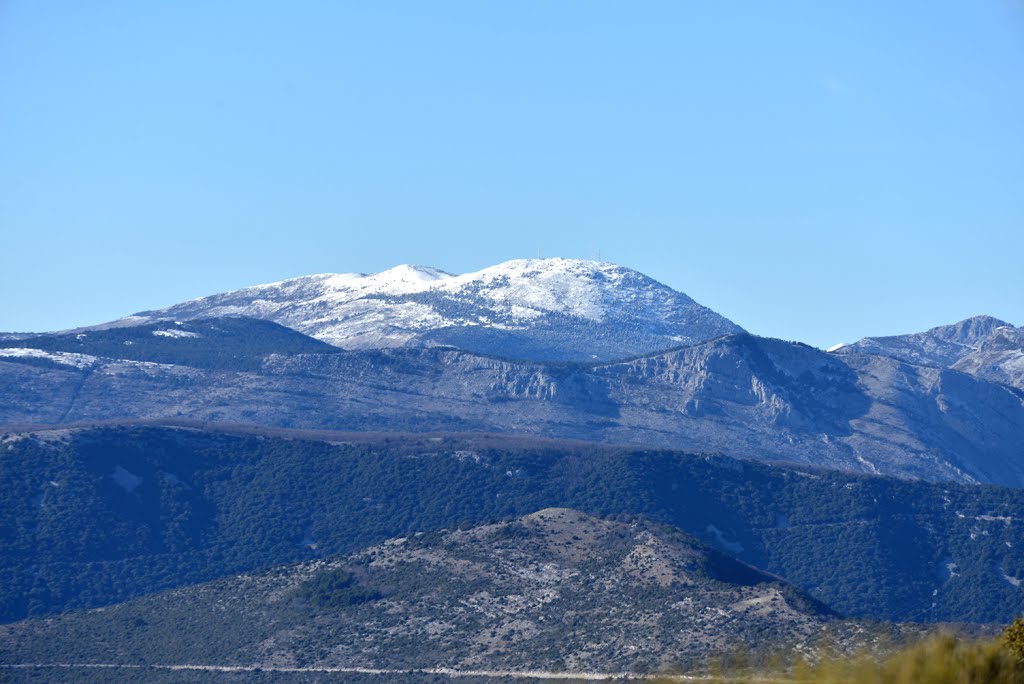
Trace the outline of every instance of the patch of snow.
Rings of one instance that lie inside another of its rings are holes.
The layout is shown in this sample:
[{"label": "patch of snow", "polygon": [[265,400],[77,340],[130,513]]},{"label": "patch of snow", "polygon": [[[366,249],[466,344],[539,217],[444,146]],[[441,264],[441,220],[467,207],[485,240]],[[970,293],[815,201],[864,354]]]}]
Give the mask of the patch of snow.
[{"label": "patch of snow", "polygon": [[960,576],[958,564],[953,561],[951,557],[945,557],[940,563],[940,577],[944,582]]},{"label": "patch of snow", "polygon": [[34,359],[40,359],[80,369],[90,368],[98,363],[99,359],[94,356],[76,353],[62,352],[56,352],[27,348],[9,348],[0,350],[0,357]]},{"label": "patch of snow", "polygon": [[870,461],[866,459],[858,453],[855,454],[856,460],[864,466],[867,470],[873,474],[880,474],[880,472],[874,464]]},{"label": "patch of snow", "polygon": [[827,349],[825,351],[830,353],[836,351],[848,345],[845,343],[839,343]]},{"label": "patch of snow", "polygon": [[975,516],[974,520],[978,520],[992,522],[1003,522],[1006,526],[1010,526],[1014,518],[1006,516],[980,515],[982,516]]},{"label": "patch of snow", "polygon": [[997,562],[996,572],[1001,578],[1004,581],[1016,588],[1020,587],[1023,581],[1019,578],[1010,576],[1002,569],[1001,565]]},{"label": "patch of snow", "polygon": [[155,330],[151,333],[155,336],[173,338],[198,338],[202,336],[198,333],[183,330],[165,329],[163,330]]},{"label": "patch of snow", "polygon": [[616,288],[626,277],[625,269],[612,264],[571,259],[550,259],[521,259],[505,262],[474,273],[451,277],[437,284],[436,289],[454,293],[471,289],[495,304],[499,311],[525,313],[531,311],[561,313],[599,322],[605,318],[610,302],[605,302],[605,295]]},{"label": "patch of snow", "polygon": [[131,493],[142,484],[143,478],[136,475],[119,465],[114,468],[111,478],[126,492]]}]

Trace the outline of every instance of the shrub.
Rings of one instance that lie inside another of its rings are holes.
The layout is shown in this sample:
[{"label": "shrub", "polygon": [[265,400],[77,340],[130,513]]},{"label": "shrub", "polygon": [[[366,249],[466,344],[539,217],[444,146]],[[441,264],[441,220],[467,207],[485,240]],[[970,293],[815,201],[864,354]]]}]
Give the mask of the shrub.
[{"label": "shrub", "polygon": [[356,605],[381,598],[378,593],[358,585],[354,576],[345,570],[339,568],[319,572],[312,578],[301,584],[297,590],[298,596],[318,608],[337,608]]}]

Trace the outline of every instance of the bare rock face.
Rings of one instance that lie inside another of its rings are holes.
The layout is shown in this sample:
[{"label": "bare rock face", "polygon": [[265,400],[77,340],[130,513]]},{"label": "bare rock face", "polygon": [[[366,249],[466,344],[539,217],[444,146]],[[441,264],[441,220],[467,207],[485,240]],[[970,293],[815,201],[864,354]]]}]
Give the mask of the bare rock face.
[{"label": "bare rock face", "polygon": [[884,337],[868,338],[834,349],[839,353],[859,352],[887,356],[912,364],[954,369],[996,382],[1008,385],[1024,390],[1024,330],[990,316],[978,316],[950,325],[940,326],[921,333]]},{"label": "bare rock face", "polygon": [[[888,356],[850,352],[832,355],[804,345],[740,334],[722,337],[697,345],[620,362],[600,364],[550,364],[504,360],[449,349],[313,350],[289,338],[291,353],[197,353],[182,363],[164,363],[31,348],[0,348],[0,424],[61,424],[110,420],[178,418],[245,423],[279,427],[403,431],[455,430],[514,433],[723,453],[742,458],[812,464],[825,467],[918,478],[1024,486],[1024,392],[956,370],[910,364]],[[163,337],[155,353],[165,354]]]},{"label": "bare rock face", "polygon": [[1015,328],[1010,325],[994,329],[991,335],[982,342],[978,349],[963,357],[954,364],[952,368],[980,377],[1024,390],[1024,328]]}]

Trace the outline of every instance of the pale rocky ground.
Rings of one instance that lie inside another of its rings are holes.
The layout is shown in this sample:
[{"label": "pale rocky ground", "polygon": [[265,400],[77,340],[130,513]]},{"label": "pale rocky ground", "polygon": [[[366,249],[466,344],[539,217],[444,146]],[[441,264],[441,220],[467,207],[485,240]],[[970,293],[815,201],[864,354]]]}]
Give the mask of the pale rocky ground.
[{"label": "pale rocky ground", "polygon": [[[709,549],[681,532],[644,522],[617,522],[590,517],[570,509],[546,509],[516,520],[464,530],[395,539],[341,559],[320,561],[221,580],[155,595],[112,607],[0,627],[0,655],[7,663],[49,661],[183,663],[276,667],[422,669],[585,672],[652,672],[675,666],[705,664],[710,655],[766,646],[810,654],[827,642],[845,649],[873,644],[877,636],[859,625],[838,620],[825,608],[779,580]],[[383,598],[354,606],[314,609],[297,596],[297,589],[310,578],[337,567],[354,573],[360,586],[379,591]]]}]

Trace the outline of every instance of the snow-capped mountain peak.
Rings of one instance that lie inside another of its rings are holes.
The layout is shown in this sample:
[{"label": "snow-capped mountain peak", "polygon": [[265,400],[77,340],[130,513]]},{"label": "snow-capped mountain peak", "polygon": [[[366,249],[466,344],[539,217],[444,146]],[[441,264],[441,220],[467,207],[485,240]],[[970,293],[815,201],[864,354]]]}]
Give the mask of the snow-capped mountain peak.
[{"label": "snow-capped mountain peak", "polygon": [[453,277],[452,274],[434,268],[405,264],[373,274],[325,274],[321,276],[326,291],[340,293],[358,292],[364,294],[405,294],[424,291],[434,284]]},{"label": "snow-capped mountain peak", "polygon": [[144,312],[123,320],[121,324],[218,316],[245,316],[268,319],[343,348],[449,345],[483,353],[539,359],[580,360],[617,358],[705,340],[742,329],[684,295],[634,270],[610,263],[558,258],[512,260],[471,273],[455,275],[430,267],[402,265],[374,274],[319,274],[256,286],[194,300],[160,310]]},{"label": "snow-capped mountain peak", "polygon": [[477,272],[451,278],[436,285],[438,289],[453,293],[476,292],[497,307],[516,310],[526,318],[533,318],[545,312],[555,312],[594,321],[603,320],[614,302],[616,288],[626,279],[627,269],[608,263],[559,258],[544,259],[523,259],[508,261]]}]

